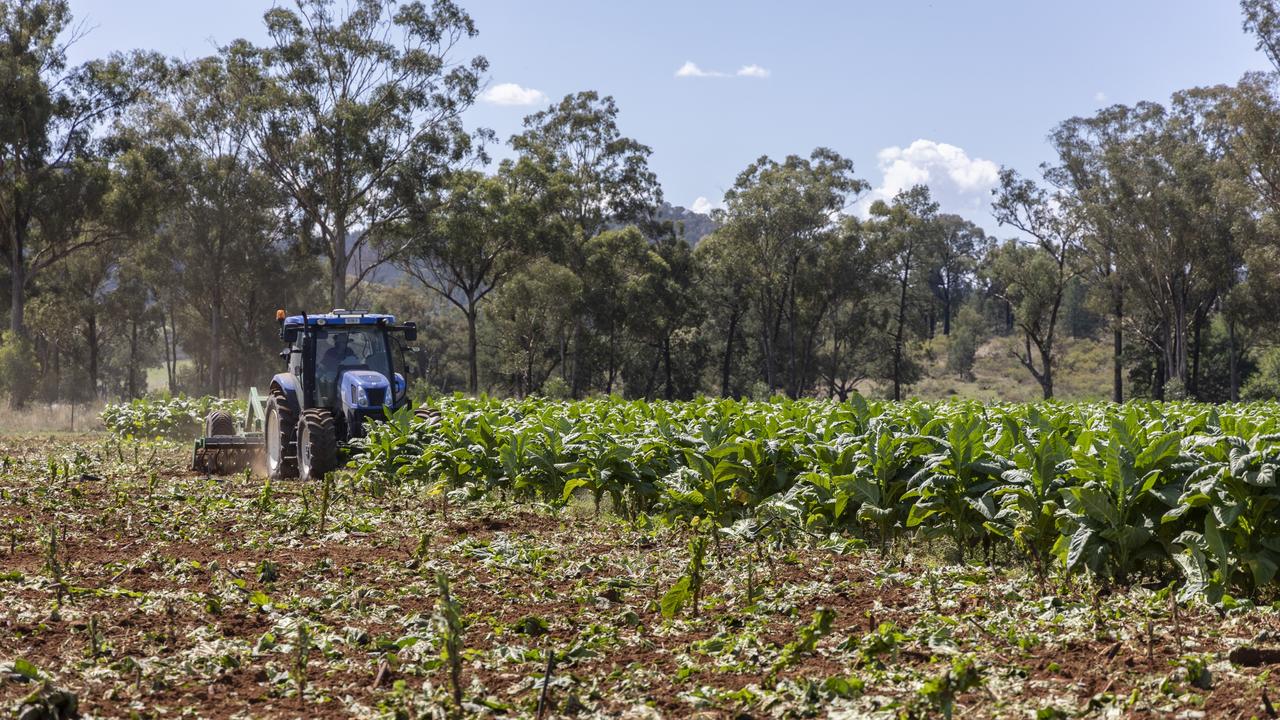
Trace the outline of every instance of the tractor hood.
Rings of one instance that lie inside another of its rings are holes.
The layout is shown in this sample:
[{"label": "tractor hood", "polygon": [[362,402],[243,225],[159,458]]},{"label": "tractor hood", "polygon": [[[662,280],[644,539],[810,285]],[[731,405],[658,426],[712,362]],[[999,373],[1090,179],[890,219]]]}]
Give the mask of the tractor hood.
[{"label": "tractor hood", "polygon": [[343,373],[340,383],[342,402],[352,408],[378,408],[383,406],[389,398],[390,392],[390,384],[387,378],[378,372],[366,370],[349,370]]}]

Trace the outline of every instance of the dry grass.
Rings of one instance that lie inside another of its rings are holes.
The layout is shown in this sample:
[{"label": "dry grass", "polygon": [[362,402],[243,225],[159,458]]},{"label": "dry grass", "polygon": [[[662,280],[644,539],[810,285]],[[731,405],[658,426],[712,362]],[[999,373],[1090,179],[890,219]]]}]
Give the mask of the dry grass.
[{"label": "dry grass", "polygon": [[[1025,402],[1041,400],[1041,387],[1011,353],[1012,337],[999,337],[988,340],[977,350],[971,378],[962,378],[946,368],[948,338],[939,335],[929,344],[924,361],[926,377],[908,389],[909,396],[928,400],[973,399],[985,402]],[[1055,397],[1065,401],[1092,401],[1109,399],[1111,389],[1111,373],[1109,346],[1104,342],[1088,339],[1063,338],[1057,344],[1058,359],[1055,369]]]},{"label": "dry grass", "polygon": [[7,400],[0,400],[0,435],[18,435],[38,433],[77,433],[104,429],[99,417],[105,403],[101,401],[71,405],[67,403],[41,404],[30,404],[21,409],[10,408]]}]

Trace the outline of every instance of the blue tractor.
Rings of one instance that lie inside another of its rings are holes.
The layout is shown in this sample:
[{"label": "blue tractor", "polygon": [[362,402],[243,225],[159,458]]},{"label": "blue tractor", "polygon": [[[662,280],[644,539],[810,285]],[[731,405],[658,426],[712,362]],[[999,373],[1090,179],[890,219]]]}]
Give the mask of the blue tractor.
[{"label": "blue tractor", "polygon": [[336,309],[327,314],[287,316],[279,310],[280,335],[285,347],[280,354],[288,369],[274,376],[265,397],[252,388],[241,432],[236,433],[233,419],[222,413],[211,414],[206,423],[207,436],[197,441],[192,467],[205,472],[222,472],[260,455],[270,478],[318,479],[338,466],[339,451],[354,438],[363,437],[366,420],[379,419],[408,403],[406,378],[413,376],[416,330],[415,323],[398,324],[392,315]]}]

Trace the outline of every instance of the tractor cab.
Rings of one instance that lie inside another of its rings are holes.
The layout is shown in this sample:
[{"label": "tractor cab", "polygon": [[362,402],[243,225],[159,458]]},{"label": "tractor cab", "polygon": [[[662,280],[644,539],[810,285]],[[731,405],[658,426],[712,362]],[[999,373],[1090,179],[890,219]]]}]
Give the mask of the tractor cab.
[{"label": "tractor cab", "polygon": [[264,412],[263,435],[268,473],[273,477],[317,478],[336,467],[338,448],[363,435],[365,421],[381,418],[407,403],[408,379],[416,375],[412,344],[416,339],[416,326],[412,323],[398,324],[392,315],[338,309],[323,314],[277,315],[284,347],[281,353],[288,369],[272,378]]}]

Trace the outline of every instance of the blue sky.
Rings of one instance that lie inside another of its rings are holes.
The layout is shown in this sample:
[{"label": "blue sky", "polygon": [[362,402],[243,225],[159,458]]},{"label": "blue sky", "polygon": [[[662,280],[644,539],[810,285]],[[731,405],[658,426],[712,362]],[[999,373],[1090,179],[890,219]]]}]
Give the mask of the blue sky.
[{"label": "blue sky", "polygon": [[[1166,99],[1173,91],[1192,86],[1234,82],[1246,71],[1270,67],[1242,30],[1235,0],[952,0],[741,2],[706,0],[624,2],[620,0],[460,0],[476,20],[481,35],[461,49],[490,59],[489,97],[468,112],[468,124],[492,128],[504,139],[519,130],[521,117],[572,91],[593,89],[616,98],[623,132],[653,147],[651,162],[671,203],[687,206],[717,203],[740,170],[760,155],[808,154],[815,146],[830,146],[853,160],[859,174],[884,194],[916,181],[927,181],[947,209],[997,230],[987,211],[990,185],[1000,164],[1031,172],[1051,156],[1045,138],[1056,122],[1111,104]],[[146,48],[195,59],[238,36],[263,41],[261,16],[271,0],[71,0],[74,14],[94,29],[72,51],[78,61],[119,49]]]}]

